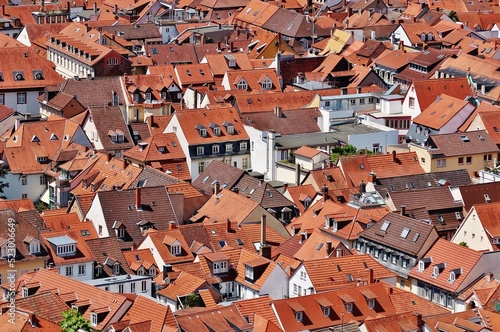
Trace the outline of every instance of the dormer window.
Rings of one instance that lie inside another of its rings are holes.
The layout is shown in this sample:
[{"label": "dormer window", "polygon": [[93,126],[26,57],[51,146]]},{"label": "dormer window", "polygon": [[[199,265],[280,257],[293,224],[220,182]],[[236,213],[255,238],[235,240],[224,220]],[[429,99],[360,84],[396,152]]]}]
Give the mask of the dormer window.
[{"label": "dormer window", "polygon": [[261,85],[263,90],[268,90],[272,89],[273,84],[271,80],[267,77],[262,81]]},{"label": "dormer window", "polygon": [[124,228],[120,228],[116,230],[117,236],[120,240],[121,239],[125,238],[125,230]]},{"label": "dormer window", "polygon": [[220,132],[220,127],[214,127],[213,130],[213,132],[215,136],[220,136],[221,130]]},{"label": "dormer window", "polygon": [[41,70],[34,70],[33,72],[33,76],[35,80],[44,80],[44,78],[43,74]]},{"label": "dormer window", "polygon": [[120,273],[120,265],[117,261],[113,266],[113,274],[115,275],[119,275]]},{"label": "dormer window", "polygon": [[253,280],[254,276],[254,270],[252,266],[246,265],[245,266],[245,278],[248,279]]},{"label": "dormer window", "polygon": [[30,254],[36,254],[40,253],[40,241],[33,239],[29,244],[29,248]]},{"label": "dormer window", "polygon": [[247,90],[248,88],[248,83],[243,79],[241,79],[237,84],[237,89],[242,90]]},{"label": "dormer window", "polygon": [[134,92],[133,95],[133,101],[135,102],[139,102],[140,98],[140,96],[139,92]]},{"label": "dormer window", "polygon": [[26,78],[24,78],[24,74],[23,71],[16,71],[12,74],[14,75],[14,80],[17,81],[22,81]]},{"label": "dormer window", "polygon": [[375,307],[375,299],[371,298],[372,299],[368,299],[368,306],[371,310],[372,309]]},{"label": "dormer window", "polygon": [[98,317],[97,313],[93,312],[91,314],[91,325],[93,326],[97,326],[98,324]]},{"label": "dormer window", "polygon": [[180,254],[181,254],[181,245],[179,244],[174,244],[176,245],[172,245],[170,249],[171,254],[176,256]]},{"label": "dormer window", "polygon": [[58,140],[59,139],[57,135],[53,133],[52,133],[50,137],[50,140]]},{"label": "dormer window", "polygon": [[449,282],[450,280],[450,282],[454,282],[456,278],[456,276],[454,272],[452,272],[454,271],[450,272]]},{"label": "dormer window", "polygon": [[217,262],[214,262],[213,264],[212,271],[213,269],[213,274],[224,273],[228,272],[228,262],[226,261],[221,261]]},{"label": "dormer window", "polygon": [[4,80],[3,74],[4,73],[0,72],[0,82],[3,82]]},{"label": "dormer window", "polygon": [[299,311],[295,312],[295,315],[296,321],[301,322],[303,319],[303,313],[302,311]]},{"label": "dormer window", "polygon": [[425,270],[425,263],[423,261],[419,261],[418,270],[422,272],[423,271]]},{"label": "dormer window", "polygon": [[228,125],[227,128],[227,133],[229,134],[233,134],[234,132],[234,126],[230,125]]},{"label": "dormer window", "polygon": [[167,98],[167,91],[163,90],[161,92],[161,98],[162,100],[166,100]]},{"label": "dormer window", "polygon": [[52,237],[47,239],[47,241],[56,247],[56,252],[57,256],[61,257],[72,256],[76,254],[76,244],[77,242],[68,236],[67,235],[63,235],[63,236]]},{"label": "dormer window", "polygon": [[31,141],[32,142],[40,142],[39,138],[35,135],[33,135]]},{"label": "dormer window", "polygon": [[345,302],[345,308],[347,312],[347,313],[351,313],[353,309],[353,303],[351,302]]},{"label": "dormer window", "polygon": [[151,98],[152,96],[151,92],[146,92],[145,95],[146,102],[151,102]]}]

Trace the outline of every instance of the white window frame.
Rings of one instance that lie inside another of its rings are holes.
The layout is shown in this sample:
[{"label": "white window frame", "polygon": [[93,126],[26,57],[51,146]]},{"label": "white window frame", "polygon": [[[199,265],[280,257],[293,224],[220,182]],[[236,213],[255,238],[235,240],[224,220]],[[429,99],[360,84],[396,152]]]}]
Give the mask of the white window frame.
[{"label": "white window frame", "polygon": [[22,175],[21,178],[21,185],[27,185],[27,175]]},{"label": "white window frame", "polygon": [[118,275],[120,274],[120,264],[117,264],[113,265],[113,274]]},{"label": "white window frame", "polygon": [[445,167],[446,167],[446,159],[438,159],[437,162],[437,166],[438,168]]},{"label": "white window frame", "polygon": [[136,285],[135,282],[132,282],[130,285],[130,293],[135,293],[136,289]]},{"label": "white window frame", "polygon": [[146,292],[147,290],[147,282],[148,281],[144,280],[141,283],[141,292]]},{"label": "white window frame", "polygon": [[197,155],[200,156],[198,155],[203,155],[204,153],[204,147],[200,146],[199,145],[196,149]]},{"label": "white window frame", "polygon": [[97,326],[98,324],[98,318],[97,313],[93,312],[91,314],[91,325],[93,326]]},{"label": "white window frame", "polygon": [[83,276],[86,275],[86,266],[85,264],[82,264],[78,265],[78,274],[79,276]]},{"label": "white window frame", "polygon": [[176,256],[181,254],[181,245],[172,245],[170,249],[170,252],[171,254]]},{"label": "white window frame", "polygon": [[33,254],[40,253],[40,242],[36,240],[32,240],[34,241],[30,242],[30,254]]},{"label": "white window frame", "polygon": [[241,79],[237,84],[237,89],[240,90],[247,90],[248,88],[248,83],[243,79]]},{"label": "white window frame", "polygon": [[218,154],[220,150],[220,149],[219,145],[212,145],[212,154]]},{"label": "white window frame", "polygon": [[353,303],[349,302],[346,302],[345,304],[345,308],[347,312],[347,313],[351,313],[353,309]]},{"label": "white window frame", "polygon": [[66,266],[65,269],[65,275],[69,277],[72,277],[73,275],[73,266]]},{"label": "white window frame", "polygon": [[241,142],[240,145],[240,150],[242,151],[246,151],[248,149],[248,145],[247,142]]},{"label": "white window frame", "polygon": [[250,279],[253,280],[254,276],[254,271],[253,267],[246,265],[245,266],[245,277]]}]

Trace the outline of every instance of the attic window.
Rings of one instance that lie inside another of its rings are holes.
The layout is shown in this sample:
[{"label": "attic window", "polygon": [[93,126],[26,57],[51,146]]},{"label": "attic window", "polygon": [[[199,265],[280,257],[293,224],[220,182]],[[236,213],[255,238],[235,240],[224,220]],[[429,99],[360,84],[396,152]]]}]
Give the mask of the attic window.
[{"label": "attic window", "polygon": [[24,74],[23,71],[16,71],[12,74],[14,74],[14,80],[17,81],[22,81],[26,78],[24,78]]},{"label": "attic window", "polygon": [[401,234],[401,237],[405,239],[406,239],[409,234],[410,230],[409,228],[404,228]]},{"label": "attic window", "polygon": [[58,136],[53,133],[52,133],[50,137],[50,140],[58,140],[59,139]]},{"label": "attic window", "polygon": [[203,183],[205,183],[209,180],[210,176],[206,176],[203,180]]},{"label": "attic window", "polygon": [[417,241],[419,237],[419,233],[416,233],[413,238],[412,241],[412,242],[416,242]]},{"label": "attic window", "polygon": [[359,164],[360,169],[363,170],[365,169],[364,164]]},{"label": "attic window", "polygon": [[384,232],[386,232],[389,226],[390,226],[390,222],[388,221],[384,221],[382,227],[381,225],[381,230]]},{"label": "attic window", "polygon": [[190,76],[191,76],[191,74],[190,70],[186,70],[187,75]]},{"label": "attic window", "polygon": [[444,218],[442,215],[438,215],[437,218],[438,222],[442,225],[446,224],[445,223]]},{"label": "attic window", "polygon": [[470,142],[470,139],[465,135],[463,135],[460,137],[463,142]]},{"label": "attic window", "polygon": [[34,134],[31,140],[31,142],[40,142],[39,138],[35,135]]},{"label": "attic window", "polygon": [[153,55],[157,55],[158,53],[158,52],[157,48],[152,48],[152,53]]},{"label": "attic window", "polygon": [[455,212],[455,215],[457,220],[461,220],[462,219],[461,216],[460,212]]},{"label": "attic window", "polygon": [[3,74],[4,73],[0,72],[0,82],[3,82],[4,80]]},{"label": "attic window", "polygon": [[44,78],[43,74],[41,70],[34,70],[33,73],[34,79],[37,80],[44,80]]}]

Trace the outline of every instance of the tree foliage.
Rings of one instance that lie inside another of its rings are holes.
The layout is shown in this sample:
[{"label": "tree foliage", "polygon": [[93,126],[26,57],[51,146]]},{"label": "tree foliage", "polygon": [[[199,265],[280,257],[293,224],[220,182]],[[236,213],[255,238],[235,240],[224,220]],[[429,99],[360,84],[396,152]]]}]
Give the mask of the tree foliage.
[{"label": "tree foliage", "polygon": [[60,313],[64,319],[60,324],[62,332],[76,332],[81,330],[88,331],[93,331],[90,322],[85,319],[76,309],[71,309]]},{"label": "tree foliage", "polygon": [[[4,188],[9,187],[9,183],[7,183],[2,180],[1,179],[5,179],[8,172],[8,169],[4,168],[0,168],[0,190],[0,194],[3,194],[4,192]],[[7,198],[3,195],[0,195],[0,197],[1,199],[5,199]]]},{"label": "tree foliage", "polygon": [[186,296],[183,300],[183,307],[186,308],[201,306],[202,303],[200,295],[196,294],[193,293]]}]

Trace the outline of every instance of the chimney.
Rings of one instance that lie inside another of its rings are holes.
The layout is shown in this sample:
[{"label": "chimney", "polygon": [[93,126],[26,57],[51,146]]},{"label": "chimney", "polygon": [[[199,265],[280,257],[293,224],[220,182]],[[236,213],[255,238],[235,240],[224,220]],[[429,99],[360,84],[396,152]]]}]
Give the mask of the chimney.
[{"label": "chimney", "polygon": [[399,41],[399,50],[404,50],[404,41]]},{"label": "chimney", "polygon": [[353,13],[352,14],[352,9],[350,6],[347,10],[347,14],[348,12],[347,16],[350,17],[351,17]]},{"label": "chimney", "polygon": [[141,196],[141,188],[136,188],[135,193],[135,200],[136,210],[138,211],[142,211]]},{"label": "chimney", "polygon": [[232,187],[232,191],[237,194],[239,194],[239,188],[238,187],[234,187],[233,189]]},{"label": "chimney", "polygon": [[229,43],[229,51],[232,52],[233,50],[233,45],[234,45],[232,41]]},{"label": "chimney", "polygon": [[216,196],[219,194],[220,186],[218,182],[219,181],[216,181],[213,186],[213,195]]},{"label": "chimney", "polygon": [[109,153],[107,153],[106,156],[106,163],[109,163],[111,161],[112,157],[113,156]]},{"label": "chimney", "polygon": [[93,13],[97,13],[98,9],[96,0],[95,2],[94,0],[93,7]]},{"label": "chimney", "polygon": [[393,291],[393,287],[389,287],[389,294],[393,294],[394,290]]},{"label": "chimney", "polygon": [[217,43],[217,51],[221,51],[221,43],[219,40]]},{"label": "chimney", "polygon": [[131,250],[137,250],[137,245],[135,243],[135,242],[131,244],[130,249]]},{"label": "chimney", "polygon": [[279,118],[282,118],[282,107],[280,106],[275,106],[274,111],[275,111],[275,115]]},{"label": "chimney", "polygon": [[115,14],[115,16],[118,12],[118,5],[116,4],[115,3],[114,8],[113,14]]},{"label": "chimney", "polygon": [[493,275],[493,273],[492,272],[488,272],[486,275],[486,280],[489,284],[490,283],[494,280]]},{"label": "chimney", "polygon": [[300,239],[299,243],[303,243],[306,239],[306,234],[305,232],[301,232],[300,235]]},{"label": "chimney", "polygon": [[396,152],[394,149],[392,152],[392,162],[395,163],[396,163],[396,158],[397,160],[396,156]]},{"label": "chimney", "polygon": [[5,15],[5,4],[2,4],[2,17],[6,16]]},{"label": "chimney", "polygon": [[414,314],[417,318],[417,325],[420,331],[421,329],[422,331],[423,325],[422,314],[418,313],[414,313]]},{"label": "chimney", "polygon": [[369,182],[373,183],[374,185],[376,182],[376,174],[372,172],[371,172],[367,175],[369,175]]},{"label": "chimney", "polygon": [[332,251],[333,245],[332,247],[332,242],[330,241],[326,241],[326,257],[329,257]]},{"label": "chimney", "polygon": [[300,172],[301,174],[300,170],[301,168],[300,164],[296,163],[296,185],[299,186],[300,186],[300,181],[301,183],[300,176]]},{"label": "chimney", "polygon": [[266,215],[264,214],[262,214],[261,219],[261,246],[266,244]]},{"label": "chimney", "polygon": [[373,269],[371,268],[367,268],[368,276],[368,284],[370,284],[374,283],[374,276]]},{"label": "chimney", "polygon": [[400,208],[401,216],[405,216],[406,212],[406,207],[405,205],[401,205]]},{"label": "chimney", "polygon": [[67,10],[69,14],[71,8],[70,1],[67,1]]},{"label": "chimney", "polygon": [[123,169],[125,170],[127,168],[128,164],[128,160],[124,158],[123,159]]},{"label": "chimney", "polygon": [[263,244],[265,245],[261,245],[260,250],[260,255],[265,258],[270,260],[271,258],[271,246],[267,244]]},{"label": "chimney", "polygon": [[226,231],[227,233],[231,233],[232,231],[231,226],[231,222],[229,218],[226,221]]},{"label": "chimney", "polygon": [[163,267],[163,280],[167,279],[168,277],[168,273],[172,272],[173,271],[172,269],[172,265],[168,264],[164,264]]},{"label": "chimney", "polygon": [[283,188],[283,192],[287,192],[288,188],[288,183],[284,183]]}]

